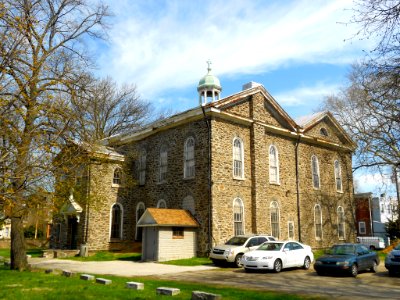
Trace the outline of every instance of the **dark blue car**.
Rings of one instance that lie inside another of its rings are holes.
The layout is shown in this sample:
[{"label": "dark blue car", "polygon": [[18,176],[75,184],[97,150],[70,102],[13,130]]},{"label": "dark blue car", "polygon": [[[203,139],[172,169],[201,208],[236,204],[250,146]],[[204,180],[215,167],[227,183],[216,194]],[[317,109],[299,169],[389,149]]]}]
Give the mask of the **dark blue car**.
[{"label": "dark blue car", "polygon": [[379,258],[376,252],[370,250],[363,245],[359,244],[344,243],[335,245],[328,251],[328,254],[322,256],[317,259],[314,264],[314,268],[318,275],[331,274],[348,274],[354,277],[356,277],[359,271],[364,270],[370,270],[375,273],[380,262]]}]

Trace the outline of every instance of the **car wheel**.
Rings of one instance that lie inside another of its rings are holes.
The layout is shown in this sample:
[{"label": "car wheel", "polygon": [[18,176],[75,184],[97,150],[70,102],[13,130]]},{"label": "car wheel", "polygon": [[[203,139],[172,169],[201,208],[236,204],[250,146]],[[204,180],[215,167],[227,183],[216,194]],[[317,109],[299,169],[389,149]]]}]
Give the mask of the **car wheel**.
[{"label": "car wheel", "polygon": [[310,268],[311,262],[310,258],[308,256],[306,257],[305,257],[304,261],[303,268],[307,270],[308,269]]},{"label": "car wheel", "polygon": [[237,254],[239,255],[236,255],[235,259],[235,263],[236,267],[241,267],[243,266],[241,262],[241,259],[243,255],[241,254]]},{"label": "car wheel", "polygon": [[376,261],[373,261],[373,264],[371,268],[370,267],[371,272],[376,273],[377,271],[377,265]]},{"label": "car wheel", "polygon": [[372,251],[375,251],[376,250],[375,246],[372,245],[368,248]]},{"label": "car wheel", "polygon": [[358,268],[356,264],[353,264],[351,267],[351,276],[356,277],[358,274]]},{"label": "car wheel", "polygon": [[279,273],[282,269],[282,261],[280,259],[276,259],[273,265],[273,270],[277,273]]}]

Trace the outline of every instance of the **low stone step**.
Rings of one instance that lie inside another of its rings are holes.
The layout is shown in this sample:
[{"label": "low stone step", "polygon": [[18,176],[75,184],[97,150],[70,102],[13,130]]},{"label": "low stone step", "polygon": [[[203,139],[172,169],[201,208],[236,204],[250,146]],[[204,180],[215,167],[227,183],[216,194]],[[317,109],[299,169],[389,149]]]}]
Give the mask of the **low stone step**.
[{"label": "low stone step", "polygon": [[67,277],[71,277],[75,275],[75,273],[71,271],[67,270],[63,270],[62,273],[63,276]]},{"label": "low stone step", "polygon": [[126,284],[126,288],[138,290],[142,290],[144,289],[144,285],[143,283],[133,282],[127,282]]},{"label": "low stone step", "polygon": [[167,295],[171,296],[178,295],[180,293],[180,289],[176,288],[162,287],[160,287],[156,289],[156,293],[159,295]]},{"label": "low stone step", "polygon": [[96,283],[107,285],[110,285],[112,282],[112,280],[101,278],[96,278]]},{"label": "low stone step", "polygon": [[81,274],[80,277],[80,279],[90,281],[95,280],[95,276],[93,275],[85,274]]},{"label": "low stone step", "polygon": [[192,294],[192,300],[217,300],[222,298],[221,295],[217,294],[209,293],[201,291],[193,291]]}]

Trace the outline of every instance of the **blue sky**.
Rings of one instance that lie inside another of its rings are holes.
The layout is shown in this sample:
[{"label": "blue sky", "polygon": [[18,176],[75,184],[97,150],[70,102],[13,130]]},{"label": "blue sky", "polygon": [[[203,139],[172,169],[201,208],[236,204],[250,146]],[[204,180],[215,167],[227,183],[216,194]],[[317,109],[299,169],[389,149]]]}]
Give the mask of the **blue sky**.
[{"label": "blue sky", "polygon": [[[293,118],[315,112],[325,96],[335,93],[346,81],[346,75],[352,63],[364,57],[365,53],[372,49],[374,42],[370,39],[361,39],[355,35],[359,28],[349,22],[353,13],[351,0],[308,1],[294,0],[212,0],[105,0],[115,15],[110,21],[109,42],[90,44],[90,49],[96,53],[99,76],[110,76],[119,83],[134,83],[143,99],[150,101],[157,108],[176,112],[195,107],[198,103],[197,86],[199,80],[207,71],[207,60],[212,60],[212,73],[220,79],[223,90],[222,97],[239,92],[244,84],[250,81],[260,82]],[[370,189],[371,179],[364,179],[359,175],[360,184]]]}]

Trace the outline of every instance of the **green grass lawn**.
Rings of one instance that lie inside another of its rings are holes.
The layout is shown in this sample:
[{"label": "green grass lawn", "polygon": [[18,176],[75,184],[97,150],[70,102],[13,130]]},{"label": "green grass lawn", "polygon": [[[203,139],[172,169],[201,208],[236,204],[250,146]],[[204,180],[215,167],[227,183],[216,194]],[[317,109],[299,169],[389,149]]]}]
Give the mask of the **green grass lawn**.
[{"label": "green grass lawn", "polygon": [[[171,287],[180,289],[180,294],[173,297],[175,299],[190,299],[192,291],[198,290],[211,293],[220,294],[223,299],[296,299],[322,299],[320,298],[299,296],[280,293],[247,290],[234,287],[217,286],[201,284],[195,284],[173,281],[155,280],[148,277],[144,278],[136,277],[126,278],[110,276],[97,276],[112,280],[112,285],[103,285],[90,281],[81,280],[78,275],[68,278],[56,273],[45,274],[43,270],[34,270],[30,272],[24,272],[12,271],[0,265],[0,299],[27,299],[31,300],[40,299],[75,299],[79,300],[84,299],[146,299],[165,298],[165,296],[156,296],[156,287]],[[138,291],[125,288],[128,281],[132,281],[144,283],[144,290]]]},{"label": "green grass lawn", "polygon": [[75,260],[80,261],[107,261],[118,260],[133,261],[137,261],[141,260],[141,253],[123,253],[113,252],[103,251],[99,251],[94,254],[87,257],[81,257],[79,256],[64,258],[63,259]]},{"label": "green grass lawn", "polygon": [[[41,257],[42,255],[42,249],[38,249],[38,248],[36,249],[27,249],[27,255],[31,255],[31,257]],[[0,256],[4,257],[5,258],[9,258],[10,256],[10,249],[8,248],[4,248],[6,249],[0,249]]]}]

